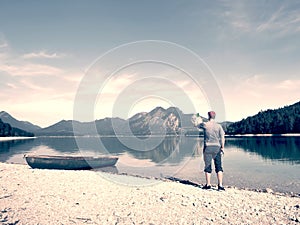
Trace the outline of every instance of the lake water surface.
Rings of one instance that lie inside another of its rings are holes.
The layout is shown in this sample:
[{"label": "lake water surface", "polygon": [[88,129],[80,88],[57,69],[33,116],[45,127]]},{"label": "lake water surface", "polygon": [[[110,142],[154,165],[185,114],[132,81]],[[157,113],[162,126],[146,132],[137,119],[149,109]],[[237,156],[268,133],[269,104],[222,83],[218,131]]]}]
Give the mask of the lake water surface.
[{"label": "lake water surface", "polygon": [[[144,176],[165,177],[170,176],[194,182],[201,184],[205,183],[203,168],[204,166],[202,154],[203,142],[201,137],[154,137],[148,138],[126,137],[43,137],[29,140],[17,140],[0,142],[0,162],[27,164],[22,156],[27,153],[70,155],[111,155],[118,156],[119,160],[114,168],[111,168],[112,172],[124,173]],[[224,185],[256,189],[270,188],[276,191],[300,193],[300,137],[272,137],[227,137],[226,140],[224,160]],[[213,173],[212,183],[216,184],[216,179]]]}]

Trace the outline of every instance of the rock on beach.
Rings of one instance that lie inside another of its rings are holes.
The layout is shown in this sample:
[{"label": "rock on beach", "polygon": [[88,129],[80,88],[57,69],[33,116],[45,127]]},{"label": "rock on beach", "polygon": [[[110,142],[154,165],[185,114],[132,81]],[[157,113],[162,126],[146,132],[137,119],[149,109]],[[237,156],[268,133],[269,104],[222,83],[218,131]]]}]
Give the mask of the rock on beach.
[{"label": "rock on beach", "polygon": [[162,181],[91,171],[76,171],[31,169],[25,165],[5,164],[0,162],[0,224],[7,224],[300,224],[300,198],[296,197],[277,195],[269,191],[257,193],[253,191],[241,190],[234,188],[227,188],[225,192],[203,190],[198,187],[183,184],[171,181]]}]

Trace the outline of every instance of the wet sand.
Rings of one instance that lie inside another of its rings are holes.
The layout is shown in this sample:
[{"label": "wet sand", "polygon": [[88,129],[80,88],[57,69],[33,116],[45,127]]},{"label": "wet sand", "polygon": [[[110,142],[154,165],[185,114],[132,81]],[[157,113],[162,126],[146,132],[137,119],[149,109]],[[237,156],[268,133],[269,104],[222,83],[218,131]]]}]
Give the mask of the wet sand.
[{"label": "wet sand", "polygon": [[172,181],[163,181],[91,171],[75,171],[30,169],[27,165],[21,165],[0,163],[0,224],[7,224],[300,224],[300,198],[271,193],[266,193],[243,190],[231,187],[222,192],[215,190],[210,191],[202,190],[201,188]]}]

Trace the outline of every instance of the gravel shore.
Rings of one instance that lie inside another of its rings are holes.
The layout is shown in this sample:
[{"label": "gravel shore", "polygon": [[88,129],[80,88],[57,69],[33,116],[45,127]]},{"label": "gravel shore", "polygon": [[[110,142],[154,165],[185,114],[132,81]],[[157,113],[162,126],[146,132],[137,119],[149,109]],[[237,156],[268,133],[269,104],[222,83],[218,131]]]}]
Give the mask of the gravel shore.
[{"label": "gravel shore", "polygon": [[233,188],[227,188],[225,192],[219,192],[215,190],[208,191],[192,186],[170,181],[162,181],[91,171],[38,170],[32,169],[25,165],[5,164],[0,162],[0,224],[7,224],[300,224],[300,198],[269,193],[261,193]]}]

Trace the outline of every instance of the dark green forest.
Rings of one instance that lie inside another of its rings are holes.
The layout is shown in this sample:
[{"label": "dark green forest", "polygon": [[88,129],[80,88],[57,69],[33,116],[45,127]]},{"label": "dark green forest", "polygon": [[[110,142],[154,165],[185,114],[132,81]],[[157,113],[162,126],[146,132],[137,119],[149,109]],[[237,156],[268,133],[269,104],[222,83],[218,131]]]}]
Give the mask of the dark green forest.
[{"label": "dark green forest", "polygon": [[18,128],[11,127],[11,125],[7,123],[4,123],[0,118],[0,137],[18,136],[26,136],[30,137],[34,136],[34,134],[20,129]]},{"label": "dark green forest", "polygon": [[296,133],[300,133],[300,102],[295,103],[295,104],[281,108],[273,110],[270,109],[265,111],[261,111],[255,115],[234,123],[229,124],[225,127],[224,127],[227,134],[277,134]]}]

